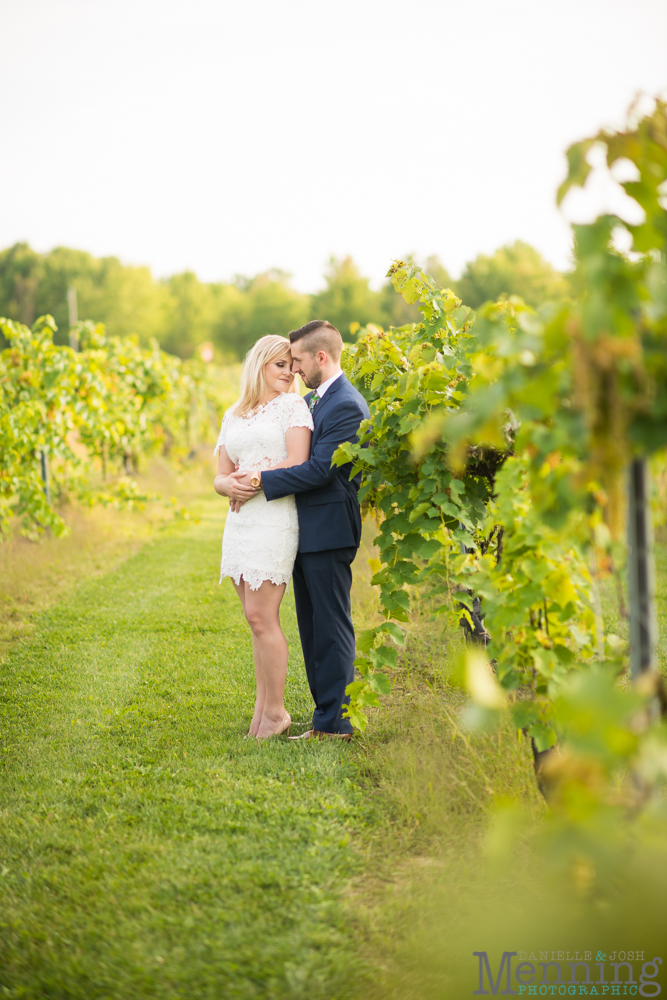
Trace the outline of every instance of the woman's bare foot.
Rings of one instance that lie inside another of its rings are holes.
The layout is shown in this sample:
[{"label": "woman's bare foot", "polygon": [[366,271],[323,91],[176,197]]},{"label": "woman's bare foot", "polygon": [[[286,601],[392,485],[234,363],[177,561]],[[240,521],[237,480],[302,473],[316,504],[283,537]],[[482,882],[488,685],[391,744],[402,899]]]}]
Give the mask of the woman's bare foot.
[{"label": "woman's bare foot", "polygon": [[257,733],[255,734],[257,739],[267,739],[285,732],[290,728],[292,720],[288,713],[283,709],[282,714],[275,717],[264,715]]}]

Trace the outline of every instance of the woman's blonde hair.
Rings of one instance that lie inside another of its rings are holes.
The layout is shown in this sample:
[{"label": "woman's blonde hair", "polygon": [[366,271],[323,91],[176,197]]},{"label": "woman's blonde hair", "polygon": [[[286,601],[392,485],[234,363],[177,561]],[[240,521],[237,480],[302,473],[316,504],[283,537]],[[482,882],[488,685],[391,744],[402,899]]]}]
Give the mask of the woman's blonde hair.
[{"label": "woman's blonde hair", "polygon": [[[254,411],[260,402],[266,390],[265,366],[270,363],[285,358],[291,359],[289,339],[278,335],[267,335],[257,341],[245,357],[241,376],[240,397],[230,411],[236,416],[245,417]],[[297,391],[296,377],[292,375],[292,379],[288,393]]]}]

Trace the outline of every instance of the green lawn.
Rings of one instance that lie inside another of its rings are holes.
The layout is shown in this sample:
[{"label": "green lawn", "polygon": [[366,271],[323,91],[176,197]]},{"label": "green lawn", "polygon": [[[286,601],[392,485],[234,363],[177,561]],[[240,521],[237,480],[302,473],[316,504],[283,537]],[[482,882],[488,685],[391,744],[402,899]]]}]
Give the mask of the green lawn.
[{"label": "green lawn", "polygon": [[[466,735],[458,718],[464,696],[449,686],[447,660],[460,644],[460,635],[444,636],[425,606],[414,614],[403,670],[391,696],[374,716],[366,738],[348,746],[245,741],[254,687],[249,633],[229,580],[217,586],[223,506],[193,477],[187,507],[202,520],[167,524],[149,512],[122,549],[96,550],[100,527],[92,527],[79,554],[80,526],[70,539],[17,550],[26,565],[3,578],[0,599],[17,607],[42,583],[32,606],[45,606],[48,587],[67,582],[67,597],[21,625],[21,641],[4,637],[12,651],[0,665],[0,997],[111,1000],[230,998],[302,1000],[439,996],[459,950],[449,932],[481,920],[491,901],[473,903],[472,882],[482,876],[488,826],[497,804],[518,799],[535,819],[545,808],[536,790],[529,747],[507,726],[497,733]],[[306,728],[311,712],[291,596],[284,603],[283,620],[292,655],[286,703],[297,725]],[[355,569],[355,618],[361,629],[374,620],[378,602],[368,585],[369,526]],[[656,547],[661,662],[667,666],[667,549],[663,532]],[[602,603],[610,625],[618,618],[614,591],[605,585]],[[432,915],[430,894],[449,916]],[[439,971],[426,974],[433,951]],[[51,577],[50,562],[63,564]]]},{"label": "green lawn", "polygon": [[[283,737],[262,745],[243,739],[253,708],[253,672],[249,632],[229,580],[217,587],[222,515],[220,502],[205,502],[200,522],[164,527],[153,541],[111,573],[80,585],[70,598],[41,615],[34,633],[13,649],[1,666],[2,736],[0,858],[0,996],[30,998],[214,998],[241,997],[336,998],[351,995],[360,982],[353,927],[342,893],[360,865],[350,835],[364,823],[363,797],[354,781],[353,746],[289,743]],[[283,621],[292,654],[286,703],[295,721],[306,728],[311,712],[291,596],[284,604]]]}]

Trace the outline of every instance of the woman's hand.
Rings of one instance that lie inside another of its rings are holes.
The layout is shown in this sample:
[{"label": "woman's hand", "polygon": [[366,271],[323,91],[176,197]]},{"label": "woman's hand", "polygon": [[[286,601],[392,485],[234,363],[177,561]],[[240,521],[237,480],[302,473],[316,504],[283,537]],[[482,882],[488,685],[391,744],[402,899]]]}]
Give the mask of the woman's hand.
[{"label": "woman's hand", "polygon": [[231,459],[223,445],[219,448],[218,461],[218,473],[214,480],[214,489],[218,494],[229,498],[231,512],[238,512],[241,506],[255,495],[257,491],[250,485],[250,476],[239,470],[239,466]]}]

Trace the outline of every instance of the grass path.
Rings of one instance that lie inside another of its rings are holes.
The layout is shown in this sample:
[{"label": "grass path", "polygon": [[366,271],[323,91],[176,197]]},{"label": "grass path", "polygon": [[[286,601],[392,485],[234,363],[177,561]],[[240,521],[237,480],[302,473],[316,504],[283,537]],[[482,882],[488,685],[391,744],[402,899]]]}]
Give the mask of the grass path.
[{"label": "grass path", "polygon": [[[412,629],[404,675],[358,746],[295,745],[281,739],[262,746],[243,740],[252,709],[253,675],[249,634],[230,583],[217,587],[222,505],[195,479],[184,485],[192,512],[199,508],[200,524],[149,519],[134,526],[132,537],[98,553],[92,528],[79,555],[71,558],[76,536],[40,551],[38,565],[60,553],[69,595],[37,618],[21,620],[22,642],[10,644],[13,618],[0,639],[13,650],[0,664],[0,997],[105,1000],[267,998],[322,1000],[403,995],[394,976],[405,963],[412,996],[422,973],[414,968],[427,886],[444,884],[448,908],[466,898],[494,802],[514,797],[538,815],[542,807],[534,782],[529,751],[511,731],[462,739],[456,716],[462,696],[447,685],[447,644],[425,610]],[[291,597],[284,602],[283,623],[292,652],[286,705],[305,729],[311,712]],[[667,547],[663,530],[656,543],[658,612],[663,670],[667,665]],[[364,553],[359,556],[353,595],[359,625],[375,613]],[[0,594],[9,610],[34,591],[38,567],[27,564]],[[50,561],[34,605],[45,601],[55,576]],[[617,616],[614,593],[603,592],[605,614],[613,625]],[[72,588],[89,571],[98,575]]]},{"label": "grass path", "polygon": [[[335,1000],[355,992],[354,931],[341,894],[360,864],[349,844],[350,833],[364,823],[364,809],[349,758],[351,747],[243,740],[252,710],[253,673],[249,634],[229,580],[217,587],[221,524],[220,504],[206,501],[200,523],[171,526],[113,572],[79,586],[70,598],[42,615],[33,634],[14,649],[0,667],[1,756],[0,767],[0,996],[25,998],[176,998],[279,997]],[[286,705],[305,729],[311,710],[291,598],[284,605],[283,622],[292,653]]]}]

